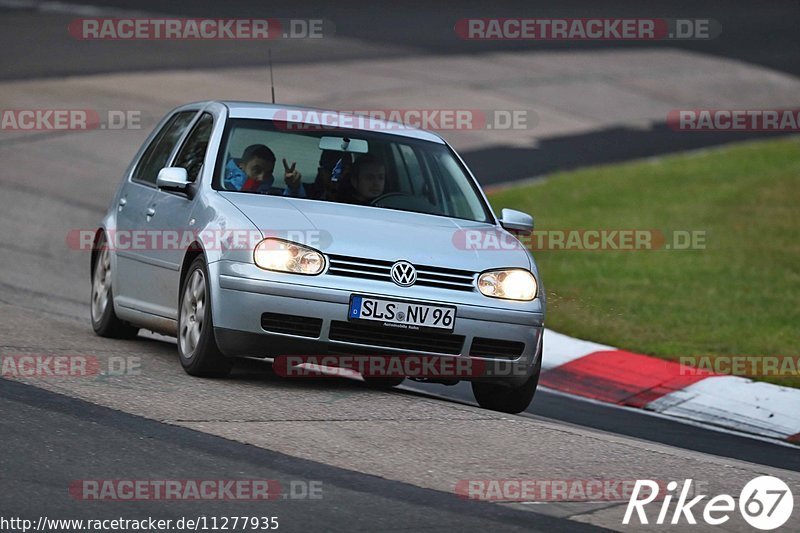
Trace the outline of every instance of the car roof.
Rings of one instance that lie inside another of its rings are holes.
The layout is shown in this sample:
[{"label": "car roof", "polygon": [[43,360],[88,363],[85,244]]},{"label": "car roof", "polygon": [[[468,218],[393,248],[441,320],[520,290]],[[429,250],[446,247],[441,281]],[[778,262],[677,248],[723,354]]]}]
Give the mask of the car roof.
[{"label": "car roof", "polygon": [[[290,113],[295,112],[302,119],[298,122],[316,124],[321,114],[328,113],[337,114],[340,121],[347,124],[347,129],[351,129],[363,131],[375,131],[392,135],[412,138],[444,144],[443,139],[437,134],[413,127],[397,122],[366,117],[362,114],[318,108],[299,106],[240,101],[226,101],[217,102],[229,108],[229,118],[244,118],[270,120],[277,118],[283,120],[291,117]],[[369,124],[365,124],[365,119],[369,119]],[[358,127],[360,123],[364,127]]]}]

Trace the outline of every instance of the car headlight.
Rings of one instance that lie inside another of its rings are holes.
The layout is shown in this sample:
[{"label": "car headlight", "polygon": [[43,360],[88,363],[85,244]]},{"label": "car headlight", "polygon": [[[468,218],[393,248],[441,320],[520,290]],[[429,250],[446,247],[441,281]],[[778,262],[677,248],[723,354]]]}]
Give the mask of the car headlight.
[{"label": "car headlight", "polygon": [[318,275],[324,270],[325,264],[324,256],[316,250],[303,245],[275,238],[266,238],[258,243],[254,250],[254,260],[256,265],[262,269],[308,275]]},{"label": "car headlight", "polygon": [[536,297],[538,288],[537,281],[531,272],[523,269],[505,269],[485,272],[478,277],[478,287],[481,293],[486,296],[513,300],[528,301],[532,300]]}]

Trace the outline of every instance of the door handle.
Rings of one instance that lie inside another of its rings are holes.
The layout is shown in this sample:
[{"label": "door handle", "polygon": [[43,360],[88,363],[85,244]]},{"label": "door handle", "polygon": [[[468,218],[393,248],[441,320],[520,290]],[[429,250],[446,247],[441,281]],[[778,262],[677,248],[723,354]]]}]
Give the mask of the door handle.
[{"label": "door handle", "polygon": [[152,207],[151,207],[146,210],[146,215],[149,217],[151,217],[155,215],[155,209]]},{"label": "door handle", "polygon": [[123,197],[122,199],[121,197],[118,203],[118,204],[120,207],[124,207],[127,203],[127,199]]}]

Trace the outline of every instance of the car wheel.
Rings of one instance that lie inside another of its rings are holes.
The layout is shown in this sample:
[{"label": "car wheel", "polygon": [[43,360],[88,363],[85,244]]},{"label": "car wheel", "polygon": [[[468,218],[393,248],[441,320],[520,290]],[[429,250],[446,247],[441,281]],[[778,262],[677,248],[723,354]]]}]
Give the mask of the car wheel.
[{"label": "car wheel", "polygon": [[363,380],[368,386],[379,389],[389,389],[398,386],[404,382],[405,378],[403,377],[366,377],[362,376]]},{"label": "car wheel", "polygon": [[111,269],[110,252],[104,235],[98,243],[98,249],[95,260],[92,277],[90,311],[92,326],[96,334],[102,337],[125,339],[131,339],[137,337],[139,329],[119,319],[115,314],[113,300],[113,294],[111,286]]},{"label": "car wheel", "polygon": [[527,381],[521,385],[513,387],[484,382],[472,382],[473,393],[478,403],[482,408],[512,414],[516,414],[526,410],[532,401],[536,391],[541,371],[541,355],[537,367]]},{"label": "car wheel", "polygon": [[228,375],[233,365],[233,361],[223,355],[217,346],[213,331],[208,274],[204,259],[201,255],[193,261],[182,283],[178,317],[178,350],[182,366],[188,374],[200,377],[223,377]]}]

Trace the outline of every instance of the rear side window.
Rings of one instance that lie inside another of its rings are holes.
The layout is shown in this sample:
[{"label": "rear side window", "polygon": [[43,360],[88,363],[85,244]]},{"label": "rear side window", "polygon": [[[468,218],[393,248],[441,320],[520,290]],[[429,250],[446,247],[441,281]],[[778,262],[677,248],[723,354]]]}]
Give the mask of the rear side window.
[{"label": "rear side window", "polygon": [[158,173],[164,166],[178,141],[197,112],[193,111],[185,111],[176,114],[165,124],[147,148],[140,159],[132,177],[136,181],[141,181],[155,185]]},{"label": "rear side window", "polygon": [[213,115],[204,112],[195,125],[179,153],[173,166],[186,168],[189,182],[195,182],[199,176],[205,157],[209,140],[213,125]]}]

